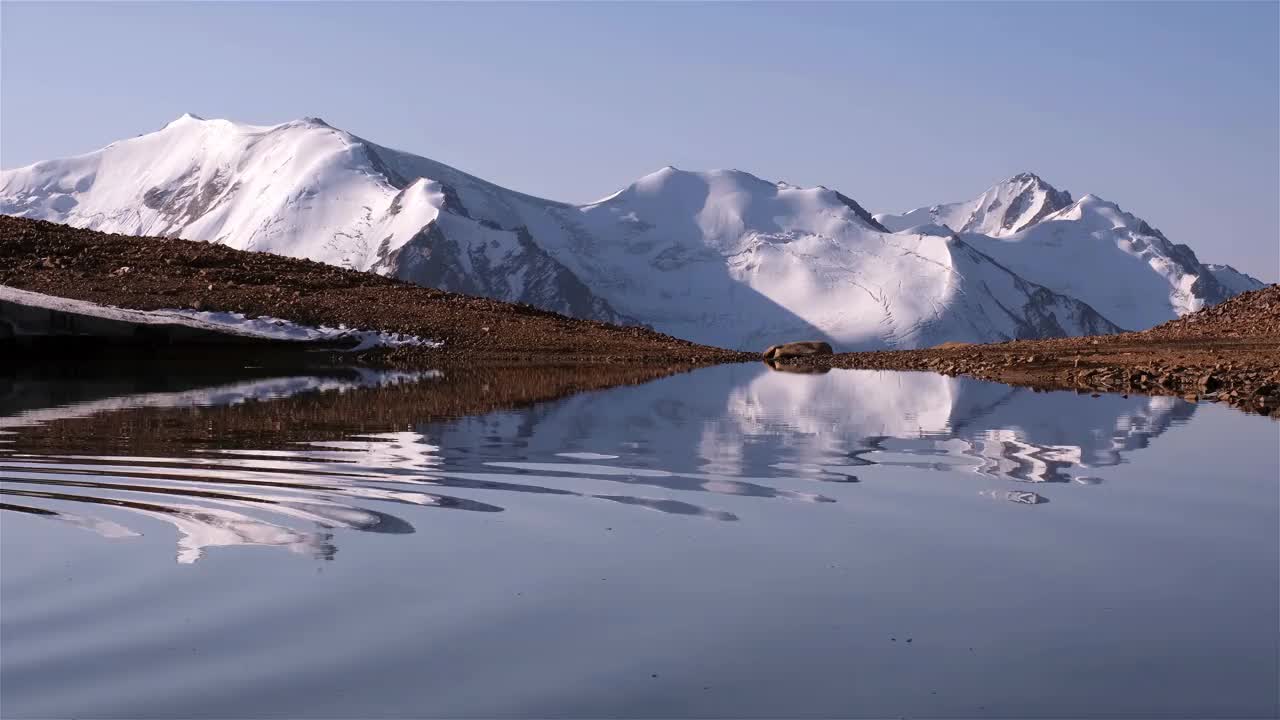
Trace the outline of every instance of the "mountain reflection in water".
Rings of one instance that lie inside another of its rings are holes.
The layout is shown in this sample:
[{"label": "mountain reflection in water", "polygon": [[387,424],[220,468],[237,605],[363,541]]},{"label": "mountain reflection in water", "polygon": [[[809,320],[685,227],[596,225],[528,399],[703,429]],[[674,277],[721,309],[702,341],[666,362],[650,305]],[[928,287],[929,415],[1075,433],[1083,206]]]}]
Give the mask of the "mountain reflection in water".
[{"label": "mountain reflection in water", "polygon": [[[114,539],[149,533],[157,520],[177,531],[177,561],[194,563],[210,548],[237,545],[274,546],[317,558],[335,559],[341,531],[411,534],[426,509],[483,513],[522,512],[522,495],[559,496],[569,512],[590,512],[587,502],[606,501],[662,513],[721,521],[737,521],[741,515],[716,500],[728,496],[828,505],[857,497],[856,487],[834,493],[836,486],[875,477],[890,480],[897,469],[936,470],[940,479],[972,481],[974,494],[1022,505],[1044,505],[1050,498],[1026,484],[1071,483],[1071,492],[1088,492],[1100,469],[1119,464],[1173,425],[1190,419],[1196,406],[1178,399],[1046,393],[935,374],[841,370],[819,375],[785,374],[750,365],[718,367],[536,403],[530,400],[562,393],[555,376],[514,373],[508,388],[502,375],[354,371],[234,380],[202,386],[197,379],[165,391],[118,393],[119,384],[15,382],[0,399],[0,509],[69,524]],[[512,407],[469,416],[466,399],[490,396]]]}]

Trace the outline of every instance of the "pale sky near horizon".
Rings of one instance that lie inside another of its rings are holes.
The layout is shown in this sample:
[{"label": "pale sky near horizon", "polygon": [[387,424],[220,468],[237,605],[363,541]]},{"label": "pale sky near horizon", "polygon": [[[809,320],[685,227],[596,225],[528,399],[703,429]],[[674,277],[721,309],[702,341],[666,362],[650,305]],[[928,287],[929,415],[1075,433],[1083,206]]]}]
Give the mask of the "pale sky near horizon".
[{"label": "pale sky near horizon", "polygon": [[161,127],[184,112],[263,125],[312,115],[375,142],[433,158],[515,190],[574,203],[595,200],[668,163],[686,169],[739,168],[771,180],[837,188],[876,213],[971,198],[995,182],[1027,169],[1076,196],[1095,193],[1140,216],[1207,262],[1227,262],[1265,281],[1280,281],[1280,3],[901,3],[751,4],[701,3],[482,4],[20,3],[6,0],[0,4],[0,168],[76,154]]}]

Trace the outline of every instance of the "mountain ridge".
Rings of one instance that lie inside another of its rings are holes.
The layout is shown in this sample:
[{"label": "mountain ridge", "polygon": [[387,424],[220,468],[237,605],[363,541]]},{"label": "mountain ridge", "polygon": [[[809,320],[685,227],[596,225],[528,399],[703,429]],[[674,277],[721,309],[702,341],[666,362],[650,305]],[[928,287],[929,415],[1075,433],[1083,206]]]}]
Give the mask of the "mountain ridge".
[{"label": "mountain ridge", "polygon": [[[1059,191],[1032,173],[1021,173],[990,187],[975,200],[924,207],[899,214],[879,214],[875,217],[891,229],[902,231],[920,219],[951,220],[959,235],[1028,280],[1062,294],[1077,297],[1117,324],[1132,330],[1145,329],[1223,301],[1239,293],[1264,287],[1263,282],[1229,267],[1202,263],[1189,244],[1175,244],[1148,222],[1122,210],[1119,205],[1091,193],[1074,200],[1068,191]],[[1002,208],[1000,198],[1027,197],[1018,213],[990,214]]]},{"label": "mountain ridge", "polygon": [[[1136,327],[1113,317],[1097,301],[1077,295],[1075,285],[1047,278],[1010,249],[1028,233],[1069,208],[1070,195],[1025,172],[946,212],[915,213],[931,222],[903,228],[904,216],[873,215],[849,196],[822,186],[804,188],[769,181],[741,170],[685,171],[668,165],[593,203],[574,205],[512,191],[437,161],[384,147],[311,117],[264,127],[184,115],[160,130],[77,156],[0,172],[0,213],[51,220],[108,232],[173,236],[310,259],[450,290],[532,304],[565,314],[623,324],[646,324],[675,335],[722,346],[752,348],[798,337],[824,338],[845,349],[915,347],[946,341],[978,341],[1109,332]],[[1191,255],[1195,277],[1214,300],[1228,292]],[[1161,260],[1179,253],[1161,237]],[[937,219],[992,233],[964,232]]]}]

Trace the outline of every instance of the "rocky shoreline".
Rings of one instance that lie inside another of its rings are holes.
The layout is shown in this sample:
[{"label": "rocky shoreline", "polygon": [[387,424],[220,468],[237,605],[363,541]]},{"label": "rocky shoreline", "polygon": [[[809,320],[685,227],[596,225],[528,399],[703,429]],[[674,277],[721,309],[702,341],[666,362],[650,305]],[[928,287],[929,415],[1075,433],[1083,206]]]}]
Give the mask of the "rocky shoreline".
[{"label": "rocky shoreline", "polygon": [[[139,310],[171,309],[216,310],[285,319],[299,324],[338,326],[410,335],[441,341],[443,348],[401,347],[332,355],[331,362],[405,368],[538,367],[647,367],[646,378],[713,364],[760,360],[760,354],[703,346],[646,329],[574,319],[529,306],[455,294],[318,263],[192,241],[105,234],[42,221],[0,216],[0,285],[67,298]],[[1273,285],[1146,331],[1105,336],[1013,341],[986,345],[952,344],[918,350],[806,355],[768,358],[769,366],[780,371],[819,372],[834,368],[916,370],[960,375],[1046,390],[1174,395],[1193,400],[1224,402],[1245,411],[1280,417],[1280,286]]]},{"label": "rocky shoreline", "polygon": [[265,253],[241,251],[210,243],[101,233],[48,222],[0,215],[0,284],[27,291],[137,310],[180,309],[235,312],[250,317],[272,317],[310,326],[337,326],[420,337],[443,343],[441,348],[405,347],[371,350],[343,360],[402,367],[434,367],[444,364],[582,364],[705,365],[754,359],[755,354],[708,347],[640,327],[625,327],[571,318],[529,306],[441,291],[366,273]]},{"label": "rocky shoreline", "polygon": [[817,371],[830,368],[853,368],[932,371],[947,375],[963,375],[1041,390],[1073,390],[1084,393],[1132,393],[1179,396],[1191,401],[1223,402],[1245,411],[1280,418],[1280,285],[1272,285],[1146,331],[1103,336],[1017,341],[984,345],[955,344],[920,350],[852,353],[797,358],[786,361],[786,369]]}]

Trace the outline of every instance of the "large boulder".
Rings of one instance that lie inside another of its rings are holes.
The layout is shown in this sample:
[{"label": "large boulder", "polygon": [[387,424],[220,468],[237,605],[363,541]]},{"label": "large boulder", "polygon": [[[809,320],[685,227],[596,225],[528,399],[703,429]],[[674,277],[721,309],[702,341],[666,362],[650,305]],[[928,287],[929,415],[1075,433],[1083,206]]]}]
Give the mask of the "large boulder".
[{"label": "large boulder", "polygon": [[826,342],[814,341],[795,342],[771,346],[763,353],[764,360],[778,360],[819,355],[833,355],[832,346]]}]

